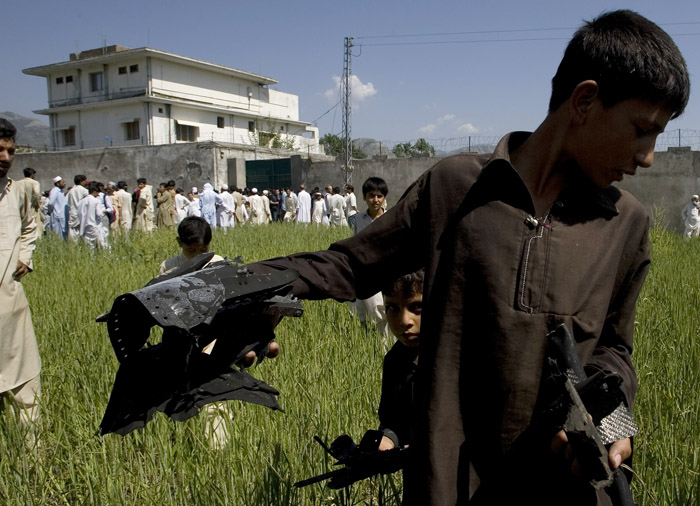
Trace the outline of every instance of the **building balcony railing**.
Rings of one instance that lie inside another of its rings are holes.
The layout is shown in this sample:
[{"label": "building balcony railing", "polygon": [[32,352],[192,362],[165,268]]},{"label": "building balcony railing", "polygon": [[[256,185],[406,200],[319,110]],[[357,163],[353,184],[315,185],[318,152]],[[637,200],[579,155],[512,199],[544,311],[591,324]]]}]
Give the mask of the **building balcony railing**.
[{"label": "building balcony railing", "polygon": [[146,95],[147,91],[146,87],[140,87],[138,88],[122,88],[118,91],[109,93],[93,93],[79,97],[74,97],[63,99],[57,99],[49,102],[49,108],[67,107],[71,106],[96,103],[135,97]]}]

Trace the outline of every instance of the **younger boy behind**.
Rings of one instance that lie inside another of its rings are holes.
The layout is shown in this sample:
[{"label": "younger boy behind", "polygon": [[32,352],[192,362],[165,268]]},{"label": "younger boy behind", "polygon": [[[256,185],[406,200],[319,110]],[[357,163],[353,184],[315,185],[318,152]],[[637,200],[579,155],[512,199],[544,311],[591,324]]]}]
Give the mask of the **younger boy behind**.
[{"label": "younger boy behind", "polygon": [[[191,216],[183,219],[178,226],[177,242],[182,251],[180,255],[165,260],[160,266],[158,275],[162,275],[177,269],[193,258],[201,254],[209,252],[209,248],[212,238],[211,226],[201,217]],[[206,405],[205,410],[207,417],[205,435],[212,449],[221,449],[226,445],[230,437],[226,422],[227,419],[232,420],[232,415],[226,403],[221,402]],[[210,354],[216,342],[216,339],[203,348],[202,353]],[[214,255],[208,264],[223,260],[222,256]]]},{"label": "younger boy behind", "polygon": [[[201,217],[191,216],[183,219],[178,226],[178,231],[177,242],[182,251],[180,255],[168,259],[161,263],[158,274],[161,275],[172,271],[179,268],[187,262],[198,255],[209,252],[209,248],[212,237],[212,233],[210,225]],[[214,255],[209,263],[224,260],[220,255]]]},{"label": "younger boy behind", "polygon": [[382,391],[378,414],[383,435],[379,451],[410,445],[413,441],[415,422],[414,380],[417,368],[421,320],[424,270],[403,276],[394,282],[392,286],[383,291],[385,309],[389,330],[398,340],[385,356],[384,360],[382,382]]},{"label": "younger boy behind", "polygon": [[[367,206],[367,210],[355,215],[353,223],[354,234],[358,234],[374,221],[384,214],[388,189],[386,181],[378,177],[370,177],[363,183],[362,188],[363,198]],[[375,323],[376,327],[382,334],[387,335],[387,327],[382,295],[380,292],[367,299],[357,299],[354,304],[359,320],[364,324],[368,319]]]}]

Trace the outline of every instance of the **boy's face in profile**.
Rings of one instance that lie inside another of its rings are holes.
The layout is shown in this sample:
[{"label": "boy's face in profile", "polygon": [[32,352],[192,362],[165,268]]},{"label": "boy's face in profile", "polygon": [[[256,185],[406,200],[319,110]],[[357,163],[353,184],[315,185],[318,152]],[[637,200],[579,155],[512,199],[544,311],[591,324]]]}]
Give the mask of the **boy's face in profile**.
[{"label": "boy's face in profile", "polygon": [[606,188],[616,181],[621,181],[625,175],[634,176],[637,167],[649,168],[653,162],[656,138],[665,129],[672,112],[664,106],[639,99],[628,99],[605,109],[599,99],[595,98],[591,103],[581,127],[577,133],[573,146],[575,160],[586,176],[599,188]]},{"label": "boy's face in profile", "polygon": [[418,347],[420,334],[422,306],[422,293],[409,295],[399,294],[385,295],[384,299],[387,322],[391,333],[404,345],[411,348]]},{"label": "boy's face in profile", "polygon": [[209,252],[209,244],[205,244],[201,242],[197,242],[189,244],[185,244],[180,238],[177,238],[178,245],[181,247],[184,256],[189,259],[193,258],[200,254]]},{"label": "boy's face in profile", "polygon": [[371,216],[377,213],[384,203],[385,199],[385,195],[378,191],[374,190],[369,192],[364,195],[364,200],[368,207],[368,211]]}]

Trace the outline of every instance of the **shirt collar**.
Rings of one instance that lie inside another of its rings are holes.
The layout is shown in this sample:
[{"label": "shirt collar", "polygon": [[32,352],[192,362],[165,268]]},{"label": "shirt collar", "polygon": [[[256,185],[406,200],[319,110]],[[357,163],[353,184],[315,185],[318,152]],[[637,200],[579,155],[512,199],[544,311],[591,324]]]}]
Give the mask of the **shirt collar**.
[{"label": "shirt collar", "polygon": [[[565,207],[576,207],[589,213],[600,213],[604,215],[613,216],[617,215],[618,211],[615,204],[621,196],[620,190],[614,186],[603,189],[598,188],[582,174],[578,172],[570,173],[568,182],[557,200]],[[513,178],[516,187],[521,186],[516,191],[526,190],[524,183],[510,161],[510,153],[519,147],[531,134],[530,132],[517,131],[506,135],[500,140],[491,156],[479,175],[478,180],[493,175],[493,182],[505,187],[503,177]],[[525,191],[527,202],[520,202],[530,209],[532,204],[529,192]]]}]

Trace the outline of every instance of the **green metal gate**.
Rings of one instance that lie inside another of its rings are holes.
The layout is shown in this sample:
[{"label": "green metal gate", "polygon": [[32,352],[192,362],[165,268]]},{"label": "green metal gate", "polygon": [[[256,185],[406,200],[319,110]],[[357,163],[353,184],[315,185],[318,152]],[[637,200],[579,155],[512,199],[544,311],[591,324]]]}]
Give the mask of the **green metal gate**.
[{"label": "green metal gate", "polygon": [[257,188],[261,191],[265,189],[283,188],[291,186],[291,162],[289,158],[284,159],[275,159],[246,161],[246,186],[249,188]]}]

